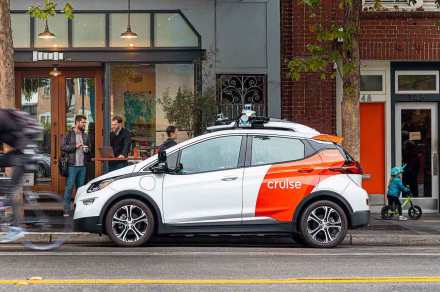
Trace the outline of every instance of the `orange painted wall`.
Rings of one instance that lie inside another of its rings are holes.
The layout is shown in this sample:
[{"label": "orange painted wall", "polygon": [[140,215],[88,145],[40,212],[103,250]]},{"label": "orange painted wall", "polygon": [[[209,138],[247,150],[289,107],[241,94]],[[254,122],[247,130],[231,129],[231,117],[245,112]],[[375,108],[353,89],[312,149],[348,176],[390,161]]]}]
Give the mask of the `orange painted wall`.
[{"label": "orange painted wall", "polygon": [[384,103],[361,103],[360,106],[360,162],[364,171],[364,174],[370,174],[372,178],[363,180],[363,186],[369,194],[384,194],[385,190],[385,122]]}]

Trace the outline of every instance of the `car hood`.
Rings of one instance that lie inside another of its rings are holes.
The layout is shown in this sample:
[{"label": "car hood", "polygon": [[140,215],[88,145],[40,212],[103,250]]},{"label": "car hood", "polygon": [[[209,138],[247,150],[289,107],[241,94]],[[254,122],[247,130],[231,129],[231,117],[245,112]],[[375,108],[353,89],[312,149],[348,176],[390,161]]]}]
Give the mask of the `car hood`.
[{"label": "car hood", "polygon": [[135,165],[130,165],[125,167],[105,174],[95,178],[89,182],[89,184],[109,178],[110,178],[123,175],[128,174],[133,172],[135,168]]}]

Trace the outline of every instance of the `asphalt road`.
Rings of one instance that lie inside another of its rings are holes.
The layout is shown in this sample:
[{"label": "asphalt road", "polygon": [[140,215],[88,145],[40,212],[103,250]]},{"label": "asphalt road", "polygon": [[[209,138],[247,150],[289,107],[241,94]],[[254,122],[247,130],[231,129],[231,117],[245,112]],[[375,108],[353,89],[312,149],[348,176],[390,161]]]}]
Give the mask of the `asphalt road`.
[{"label": "asphalt road", "polygon": [[18,245],[0,245],[0,291],[57,291],[61,288],[66,291],[208,291],[388,291],[440,291],[440,247],[354,247],[346,246],[329,250],[303,248],[288,241],[273,239],[243,240],[237,239],[230,245],[228,240],[219,239],[217,243],[213,240],[196,239],[188,240],[173,239],[141,248],[126,249],[114,247],[109,244],[80,244],[68,245],[55,252],[39,252],[27,251]]}]

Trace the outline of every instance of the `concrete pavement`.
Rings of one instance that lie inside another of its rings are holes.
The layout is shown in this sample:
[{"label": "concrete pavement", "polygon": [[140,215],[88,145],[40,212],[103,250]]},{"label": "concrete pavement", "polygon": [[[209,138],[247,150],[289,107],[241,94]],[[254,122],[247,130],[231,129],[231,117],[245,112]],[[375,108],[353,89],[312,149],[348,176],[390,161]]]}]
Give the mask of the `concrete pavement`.
[{"label": "concrete pavement", "polygon": [[300,246],[270,240],[257,246],[248,246],[246,240],[235,246],[220,247],[216,245],[208,246],[190,246],[185,244],[177,246],[158,245],[139,248],[126,249],[86,244],[67,245],[54,252],[38,252],[26,251],[18,245],[0,245],[0,260],[2,267],[0,274],[0,291],[53,291],[61,289],[68,291],[221,291],[363,291],[440,291],[440,273],[438,269],[438,263],[440,259],[440,247],[361,247],[343,246],[329,250],[300,248]]}]

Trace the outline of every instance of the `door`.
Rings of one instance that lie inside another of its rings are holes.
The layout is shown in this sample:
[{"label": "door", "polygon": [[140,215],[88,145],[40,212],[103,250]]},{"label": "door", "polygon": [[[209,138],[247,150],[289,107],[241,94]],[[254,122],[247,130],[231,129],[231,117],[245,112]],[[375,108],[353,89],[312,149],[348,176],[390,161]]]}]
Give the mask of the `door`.
[{"label": "door", "polygon": [[427,210],[437,210],[438,193],[439,189],[438,182],[438,136],[437,103],[398,103],[396,106],[396,142],[395,146],[396,160],[397,165],[407,165],[403,174],[403,183],[409,186],[413,195],[416,199],[418,204]]},{"label": "door", "polygon": [[[63,193],[66,179],[59,175],[57,164],[61,153],[60,148],[65,134],[73,125],[75,115],[81,114],[86,116],[87,120],[86,132],[93,144],[91,150],[93,155],[95,148],[102,145],[102,132],[94,129],[102,129],[103,114],[102,109],[102,96],[101,75],[98,70],[61,71],[61,75],[53,78],[48,74],[49,70],[36,70],[30,72],[16,71],[16,99],[17,107],[31,114],[40,124],[44,130],[38,142],[40,151],[38,155],[38,167],[35,173],[35,190],[50,191]],[[88,167],[88,179],[92,178],[96,171],[100,171],[99,167],[91,163]]]},{"label": "door", "polygon": [[251,136],[248,138],[251,143],[250,151],[247,152],[249,166],[245,170],[243,186],[243,223],[291,222],[295,208],[306,194],[311,190],[310,186],[314,186],[319,175],[313,172],[313,164],[309,161],[305,159],[305,144],[299,139],[294,138],[263,135]]},{"label": "door", "polygon": [[176,174],[165,174],[163,188],[163,206],[165,223],[170,224],[240,224],[242,207],[242,185],[244,168],[239,165],[244,158],[244,143],[241,135],[235,135],[209,139],[189,146],[181,150],[179,163],[181,170]]},{"label": "door", "polygon": [[365,173],[368,177],[362,183],[363,188],[371,195],[380,195],[382,199],[385,192],[385,120],[384,103],[360,103],[360,162]]}]

